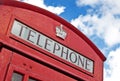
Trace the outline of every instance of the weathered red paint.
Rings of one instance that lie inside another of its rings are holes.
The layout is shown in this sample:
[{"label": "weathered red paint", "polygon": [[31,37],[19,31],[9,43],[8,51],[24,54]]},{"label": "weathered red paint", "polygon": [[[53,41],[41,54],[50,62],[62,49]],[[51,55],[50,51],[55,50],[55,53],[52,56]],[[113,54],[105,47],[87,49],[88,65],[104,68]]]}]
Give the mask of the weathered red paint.
[{"label": "weathered red paint", "polygon": [[[14,70],[19,72],[23,74],[25,74],[24,81],[28,81],[28,76],[30,76],[40,80],[51,81],[103,81],[103,62],[104,62],[106,58],[104,56],[92,42],[84,35],[78,30],[69,23],[67,22],[63,19],[59,17],[54,14],[47,11],[43,9],[24,3],[13,0],[0,0],[0,81],[10,81],[12,76],[12,73]],[[35,30],[58,42],[67,47],[73,50],[78,52],[84,56],[94,61],[94,72],[92,73],[86,71],[56,56],[44,50],[39,48],[31,43],[27,42],[20,38],[15,36],[16,35],[11,34],[11,30],[13,23],[15,19],[25,24]],[[68,35],[67,36],[64,40],[56,36],[55,30],[56,26],[60,26],[58,25],[62,24]]]}]

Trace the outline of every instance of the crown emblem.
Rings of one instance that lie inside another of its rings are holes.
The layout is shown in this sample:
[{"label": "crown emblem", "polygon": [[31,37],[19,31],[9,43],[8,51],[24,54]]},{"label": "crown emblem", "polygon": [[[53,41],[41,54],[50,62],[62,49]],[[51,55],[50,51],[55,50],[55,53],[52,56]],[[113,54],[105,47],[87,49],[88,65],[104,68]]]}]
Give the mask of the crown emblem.
[{"label": "crown emblem", "polygon": [[63,29],[63,25],[61,23],[61,25],[56,27],[56,36],[61,37],[59,38],[65,39],[67,35],[66,31],[64,30]]}]

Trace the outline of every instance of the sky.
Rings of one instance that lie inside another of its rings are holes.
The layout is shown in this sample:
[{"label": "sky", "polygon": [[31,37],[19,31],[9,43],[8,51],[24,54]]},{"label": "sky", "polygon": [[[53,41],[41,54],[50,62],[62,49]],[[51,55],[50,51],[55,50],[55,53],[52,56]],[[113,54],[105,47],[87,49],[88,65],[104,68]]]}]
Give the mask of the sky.
[{"label": "sky", "polygon": [[27,3],[38,6],[47,10],[61,17],[73,25],[79,30],[87,36],[100,50],[106,57],[107,59],[104,64],[104,81],[119,81],[120,73],[120,36],[120,0],[18,0]]}]

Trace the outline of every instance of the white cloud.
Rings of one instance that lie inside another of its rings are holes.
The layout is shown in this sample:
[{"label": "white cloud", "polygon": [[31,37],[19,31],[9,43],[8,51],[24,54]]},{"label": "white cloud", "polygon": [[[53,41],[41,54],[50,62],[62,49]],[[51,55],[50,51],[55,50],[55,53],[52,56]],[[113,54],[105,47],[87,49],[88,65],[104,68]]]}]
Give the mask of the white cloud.
[{"label": "white cloud", "polygon": [[[65,8],[64,6],[59,6],[53,7],[55,6],[49,6],[45,5],[44,0],[22,0],[24,2],[37,6],[45,9],[49,11],[58,15],[59,15],[64,12]],[[19,0],[19,1],[20,1],[20,0]]]},{"label": "white cloud", "polygon": [[120,7],[119,2],[120,4],[120,0],[114,0],[116,1],[112,0],[105,0],[101,1],[105,10],[105,8],[110,12],[108,13],[116,14],[120,14],[120,10],[118,10]]},{"label": "white cloud", "polygon": [[72,24],[79,29],[85,34],[89,36],[93,35],[95,31],[94,32],[95,29],[93,28],[95,28],[97,24],[96,25],[95,21],[98,21],[97,15],[92,16],[88,14],[89,15],[84,16],[80,15],[78,18],[71,20],[71,24]]},{"label": "white cloud", "polygon": [[[116,1],[110,0],[101,0],[103,1],[99,0],[77,0],[77,6],[79,3],[79,6],[83,6],[88,5],[94,7],[91,9],[86,10],[88,11],[87,15],[80,15],[78,18],[71,20],[71,23],[78,28],[89,37],[95,35],[98,37],[101,37],[99,38],[104,39],[105,44],[112,47],[113,46],[117,44],[120,44],[120,36],[119,38],[120,32],[120,12],[119,8],[120,10],[120,5],[117,3],[120,3],[120,0],[114,0]],[[95,6],[98,5],[101,4],[101,6]]]},{"label": "white cloud", "polygon": [[88,5],[92,6],[99,2],[99,0],[77,0],[76,2],[77,6],[81,6]]},{"label": "white cloud", "polygon": [[108,61],[106,62],[109,67],[110,68],[104,69],[104,74],[105,72],[104,77],[104,81],[119,81],[120,79],[119,80],[120,72],[120,62],[119,64],[120,60],[120,47],[115,50],[110,52],[108,58],[107,57]]},{"label": "white cloud", "polygon": [[[91,8],[87,10],[87,15],[79,15],[78,18],[71,20],[71,23],[79,29],[89,37],[96,36],[104,40],[104,41],[107,46],[108,47],[103,47],[103,49],[102,49],[104,53],[109,53],[107,59],[106,63],[105,63],[107,67],[105,68],[104,69],[104,81],[119,81],[120,71],[120,47],[113,51],[110,49],[116,45],[120,44],[120,4],[119,6],[120,0],[77,0],[76,4],[79,6],[91,6]],[[109,52],[106,51],[110,50],[109,51]]]}]

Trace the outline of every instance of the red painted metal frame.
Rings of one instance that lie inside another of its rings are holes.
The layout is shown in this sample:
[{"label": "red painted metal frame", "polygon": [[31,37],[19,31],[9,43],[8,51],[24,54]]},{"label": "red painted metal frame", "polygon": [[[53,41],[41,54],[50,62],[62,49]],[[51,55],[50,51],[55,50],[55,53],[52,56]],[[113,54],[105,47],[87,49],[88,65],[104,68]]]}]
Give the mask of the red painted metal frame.
[{"label": "red painted metal frame", "polygon": [[[35,6],[34,6],[24,3],[13,0],[0,0],[0,4],[12,7],[21,8],[19,9],[24,9],[39,13],[56,21],[63,24],[66,28],[69,32],[69,30],[73,32],[85,41],[91,48],[91,49],[95,51],[96,53],[95,57],[84,55],[85,57],[89,58],[94,61],[95,61],[94,68],[95,69],[93,74],[86,71],[73,65],[73,64],[67,62],[62,59],[57,57],[58,56],[52,55],[46,51],[40,49],[34,45],[31,44],[15,36],[10,33],[13,22],[15,19],[19,20],[24,23],[28,25],[39,32],[36,27],[34,24],[30,23],[22,18],[21,18],[17,16],[12,14],[10,17],[9,21],[9,25],[6,30],[5,33],[6,34],[0,32],[0,46],[2,53],[1,51],[0,55],[4,55],[3,48],[9,49],[18,53],[18,54],[22,54],[21,53],[26,56],[27,55],[39,61],[41,61],[50,66],[57,69],[66,74],[70,74],[68,75],[76,78],[81,79],[82,79],[86,81],[95,81],[99,80],[95,77],[100,77],[95,73],[97,73],[101,72],[101,74],[103,74],[102,72],[104,72],[100,70],[99,72],[98,64],[100,67],[104,67],[102,62],[106,60],[106,58],[104,56],[98,49],[87,37],[74,27],[63,19],[52,13],[50,13],[50,12]],[[63,43],[63,40],[58,40],[53,36],[52,40],[53,39],[62,44],[66,46],[67,47],[74,49],[75,48],[70,47],[65,40]],[[6,52],[8,51],[6,58],[11,58],[12,52],[7,50]],[[100,58],[100,62],[101,63],[100,65],[99,62],[96,62],[96,56],[98,59],[98,57]],[[40,31],[41,33],[45,33],[46,32]],[[47,33],[46,35],[51,38]],[[2,78],[1,79],[0,77],[1,81],[3,81]],[[97,70],[96,67],[96,63],[97,65]],[[0,71],[0,72],[4,72],[2,71]],[[103,75],[101,75],[102,78]],[[78,52],[78,47],[77,50]],[[8,62],[9,64],[9,61]]]},{"label": "red painted metal frame", "polygon": [[35,62],[30,59],[27,58],[23,56],[20,55],[22,54],[13,53],[13,56],[10,63],[8,71],[7,75],[8,74],[5,81],[11,81],[13,71],[14,72],[16,72],[23,75],[23,81],[28,81],[28,78],[31,77],[38,80],[39,81],[39,80],[42,81],[57,81],[59,78],[59,81],[76,81],[76,80],[72,78],[62,74],[63,73],[60,73],[45,66],[44,66],[41,64]]},{"label": "red painted metal frame", "polygon": [[22,8],[34,11],[35,12],[40,13],[52,18],[53,19],[59,22],[64,24],[68,27],[70,28],[68,29],[74,30],[72,31],[76,32],[77,36],[78,34],[83,40],[84,38],[84,42],[85,40],[91,47],[91,48],[95,49],[94,50],[103,61],[107,60],[106,59],[105,57],[99,50],[86,36],[73,26],[67,22],[63,19],[56,15],[52,13],[50,13],[50,12],[38,7],[29,5],[30,4],[23,3],[17,2],[19,1],[11,0],[1,0],[0,4],[10,5],[10,6]]},{"label": "red painted metal frame", "polygon": [[4,81],[8,67],[12,56],[12,51],[8,50],[9,49],[2,48],[0,52],[0,81]]},{"label": "red painted metal frame", "polygon": [[[19,38],[14,35],[13,35],[11,33],[9,33],[11,31],[11,29],[8,29],[9,31],[8,31],[8,34],[10,36],[10,38],[14,39],[15,40],[39,52],[40,52],[48,56],[52,57],[52,58],[56,59],[58,61],[62,62],[63,63],[75,69],[78,70],[86,74],[90,75],[90,76],[93,76],[94,73],[93,74],[89,73],[89,72],[82,69],[72,64],[67,62],[67,61],[65,61],[57,56],[55,56],[55,55],[51,54],[48,52],[44,50],[39,49],[40,48],[28,42],[25,42],[23,39]],[[27,22],[20,18],[19,17],[15,16],[12,17],[12,19],[11,19],[10,27],[9,28],[11,28],[14,21],[14,20],[22,20],[22,22]],[[16,47],[18,47],[22,49],[23,46],[22,46],[19,44]],[[30,56],[35,57],[33,55]],[[51,37],[48,37],[51,38]],[[87,58],[89,58],[87,57]],[[91,59],[91,60],[93,60]],[[49,64],[51,64],[49,63]],[[68,48],[69,48],[69,47]],[[27,50],[26,50],[27,51]],[[39,55],[38,56],[39,56]],[[86,56],[85,56],[86,57]],[[46,59],[47,60],[47,59]],[[46,61],[47,62],[47,61]],[[55,65],[54,66],[55,66]],[[57,66],[56,67],[57,67]]]}]

